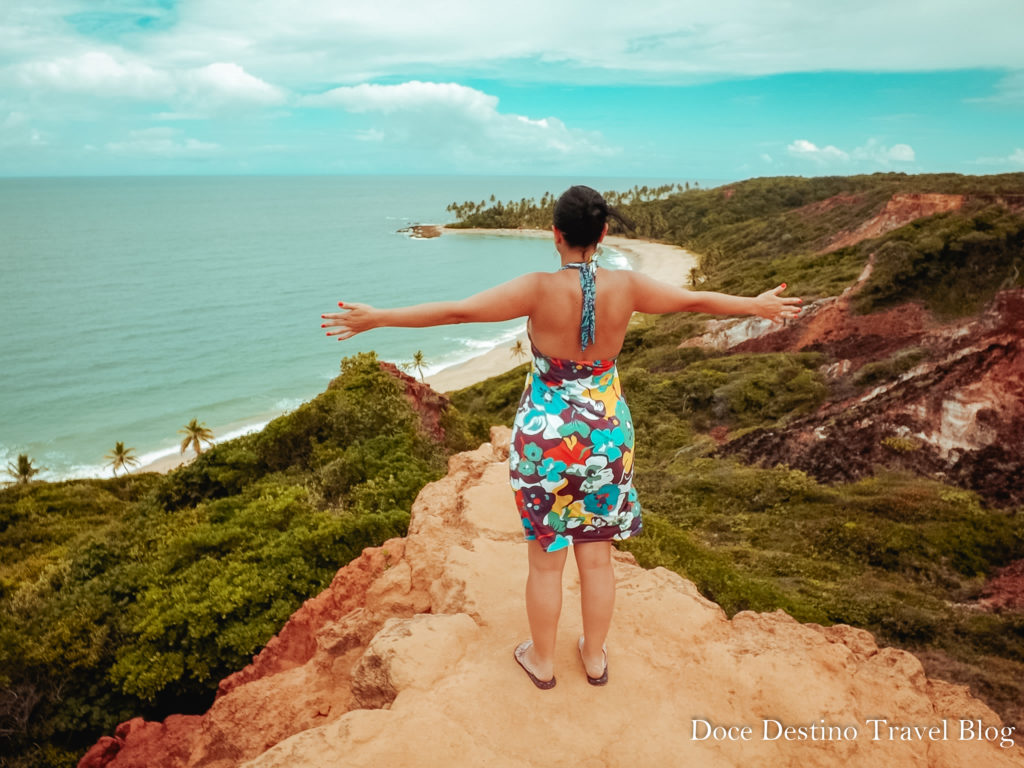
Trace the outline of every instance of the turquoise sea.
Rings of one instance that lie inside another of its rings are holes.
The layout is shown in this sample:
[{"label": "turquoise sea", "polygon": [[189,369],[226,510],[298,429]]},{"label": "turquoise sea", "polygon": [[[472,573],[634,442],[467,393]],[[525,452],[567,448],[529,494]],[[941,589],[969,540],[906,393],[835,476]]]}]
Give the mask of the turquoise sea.
[{"label": "turquoise sea", "polygon": [[193,417],[206,424],[220,441],[252,430],[323,391],[343,356],[374,349],[381,358],[403,363],[422,350],[432,372],[508,342],[524,323],[463,325],[426,329],[380,329],[341,343],[324,335],[319,316],[346,300],[389,306],[462,297],[527,271],[555,269],[557,258],[550,240],[468,235],[415,240],[397,231],[412,223],[444,223],[451,218],[444,208],[453,201],[537,197],[582,182],[604,191],[666,182],[658,179],[571,179],[524,177],[212,177],[0,179],[0,471],[22,452],[47,469],[41,480],[111,475],[103,459],[118,440],[133,448],[143,464],[179,451],[179,429]]}]

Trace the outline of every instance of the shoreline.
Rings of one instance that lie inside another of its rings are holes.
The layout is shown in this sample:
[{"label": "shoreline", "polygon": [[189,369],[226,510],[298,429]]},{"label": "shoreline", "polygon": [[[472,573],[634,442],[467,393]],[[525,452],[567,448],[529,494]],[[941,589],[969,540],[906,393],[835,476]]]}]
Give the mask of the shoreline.
[{"label": "shoreline", "polygon": [[[424,381],[438,392],[445,393],[463,388],[511,370],[529,361],[529,342],[524,327],[515,337],[465,361],[451,365],[424,377]],[[615,236],[607,236],[604,243],[625,256],[630,268],[662,281],[678,285],[686,284],[691,268],[697,267],[697,256],[680,247],[654,241]],[[472,228],[468,229],[452,229],[438,227],[442,237],[450,234],[488,236],[540,238],[551,238],[550,230]],[[194,461],[195,455],[190,452],[185,455],[173,454],[161,457],[134,469],[133,472],[154,472],[165,473]],[[283,411],[269,418],[265,415],[251,421],[240,421],[225,427],[226,441],[245,431],[258,431],[275,418],[289,411]],[[521,340],[528,353],[525,358],[515,358],[510,351],[516,340]]]},{"label": "shoreline", "polygon": [[[223,426],[215,430],[215,435],[219,432],[221,436],[215,439],[215,444],[259,431],[266,427],[269,422],[293,409],[289,409],[278,412],[267,412],[251,419],[241,419]],[[196,455],[190,447],[183,455],[176,449],[167,449],[175,452],[157,458],[134,469],[133,472],[153,472],[166,473],[171,470],[190,463],[195,460]],[[214,446],[204,446],[205,451]]]}]

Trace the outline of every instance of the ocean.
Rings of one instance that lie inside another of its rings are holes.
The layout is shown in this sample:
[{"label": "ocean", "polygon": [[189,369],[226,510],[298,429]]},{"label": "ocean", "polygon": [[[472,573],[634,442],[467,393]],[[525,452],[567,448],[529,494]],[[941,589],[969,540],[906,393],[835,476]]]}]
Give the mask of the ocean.
[{"label": "ocean", "polygon": [[379,329],[342,342],[324,336],[320,316],[344,300],[391,306],[464,297],[527,271],[555,269],[558,260],[551,240],[467,235],[417,240],[397,231],[413,223],[445,223],[453,218],[444,208],[453,201],[536,197],[583,182],[603,191],[667,182],[659,179],[577,179],[518,177],[307,176],[303,177],[160,177],[0,179],[0,472],[22,452],[45,469],[38,480],[111,476],[104,457],[121,440],[145,464],[180,451],[179,429],[195,417],[223,440],[252,431],[322,392],[345,356],[374,349],[381,359],[403,363],[421,349],[431,373],[508,342],[524,325],[523,321],[416,329]]}]

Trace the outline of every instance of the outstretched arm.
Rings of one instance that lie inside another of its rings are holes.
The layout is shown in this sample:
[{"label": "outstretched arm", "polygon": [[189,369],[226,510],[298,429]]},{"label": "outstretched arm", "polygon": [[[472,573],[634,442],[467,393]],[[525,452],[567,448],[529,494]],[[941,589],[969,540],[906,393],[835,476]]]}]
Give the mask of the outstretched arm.
[{"label": "outstretched arm", "polygon": [[320,326],[328,329],[326,336],[337,336],[339,341],[376,327],[423,327],[473,322],[498,322],[528,315],[533,311],[539,273],[530,273],[464,299],[453,301],[433,302],[389,309],[382,309],[355,302],[338,302],[343,311],[320,315],[326,321]]},{"label": "outstretched arm", "polygon": [[776,322],[799,315],[801,299],[778,296],[787,286],[782,284],[755,297],[745,297],[707,291],[693,291],[667,284],[638,273],[633,273],[634,304],[636,311],[652,314],[660,314],[685,311],[729,315],[756,315],[770,319]]}]

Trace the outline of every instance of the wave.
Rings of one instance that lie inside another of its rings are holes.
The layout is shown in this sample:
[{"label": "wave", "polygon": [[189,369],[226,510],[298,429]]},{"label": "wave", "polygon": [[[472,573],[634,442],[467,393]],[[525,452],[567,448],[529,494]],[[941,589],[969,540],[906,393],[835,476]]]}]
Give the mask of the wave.
[{"label": "wave", "polygon": [[513,341],[527,329],[524,321],[515,327],[502,331],[496,335],[489,338],[450,337],[446,340],[460,344],[461,348],[445,355],[437,362],[429,366],[424,366],[424,376],[431,376],[443,370],[460,365]]}]

